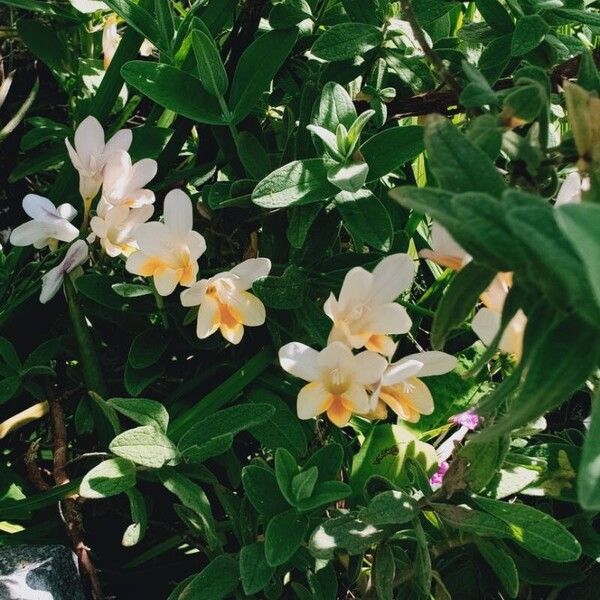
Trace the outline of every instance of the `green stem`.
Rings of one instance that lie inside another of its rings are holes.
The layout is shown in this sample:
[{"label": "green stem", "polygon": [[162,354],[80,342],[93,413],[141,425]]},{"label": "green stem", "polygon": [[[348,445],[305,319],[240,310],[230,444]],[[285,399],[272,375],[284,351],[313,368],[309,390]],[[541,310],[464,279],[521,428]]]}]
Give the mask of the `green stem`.
[{"label": "green stem", "polygon": [[162,325],[164,329],[168,329],[168,318],[166,313],[165,308],[163,297],[159,294],[154,285],[152,285],[152,288],[156,303]]},{"label": "green stem", "polygon": [[64,277],[64,288],[67,300],[69,313],[75,337],[79,351],[83,374],[85,384],[89,391],[95,392],[102,397],[106,397],[107,389],[103,378],[100,361],[84,315],[81,309],[73,283],[69,275]]}]

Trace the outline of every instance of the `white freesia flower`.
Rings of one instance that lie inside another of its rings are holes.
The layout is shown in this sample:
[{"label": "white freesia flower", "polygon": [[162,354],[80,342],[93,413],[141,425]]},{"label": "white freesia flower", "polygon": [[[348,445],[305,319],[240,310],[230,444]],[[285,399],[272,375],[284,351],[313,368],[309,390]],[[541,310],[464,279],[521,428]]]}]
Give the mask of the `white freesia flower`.
[{"label": "white freesia flower", "polygon": [[42,248],[48,246],[54,249],[58,245],[58,241],[70,242],[78,237],[79,230],[69,222],[76,216],[77,212],[73,206],[67,203],[55,207],[50,200],[35,194],[29,194],[24,197],[22,204],[24,211],[33,219],[13,229],[9,241],[15,246],[25,246],[33,244],[35,248]]},{"label": "white freesia flower", "polygon": [[87,224],[87,216],[92,201],[102,185],[104,167],[109,157],[116,151],[128,151],[132,141],[132,130],[123,129],[119,131],[105,143],[105,134],[102,126],[94,116],[88,116],[80,124],[75,131],[73,147],[67,137],[65,142],[72,164],[79,173],[79,189],[85,206],[84,219],[84,224]]},{"label": "white freesia flower", "polygon": [[104,69],[106,70],[109,66],[121,40],[121,37],[118,32],[117,25],[117,16],[114,14],[110,14],[105,20],[102,35],[102,49],[104,61]]},{"label": "white freesia flower", "polygon": [[142,56],[147,57],[151,56],[155,48],[155,46],[148,39],[144,39],[140,48],[139,53]]},{"label": "white freesia flower", "polygon": [[398,415],[399,419],[413,423],[417,422],[421,415],[430,415],[434,409],[433,397],[428,387],[420,378],[430,376],[441,375],[451,371],[456,367],[457,359],[453,356],[439,351],[431,351],[412,354],[407,356],[394,363],[388,365],[380,381],[371,398],[371,406],[372,412],[369,416],[379,419],[386,417],[388,407]]},{"label": "white freesia flower", "polygon": [[102,196],[98,210],[99,214],[105,211],[108,205],[117,206],[125,206],[131,208],[137,208],[154,203],[155,196],[152,191],[144,187],[153,179],[157,171],[157,162],[152,159],[143,159],[133,164],[130,155],[125,151],[116,151],[108,158],[104,170]]},{"label": "white freesia flower", "polygon": [[387,355],[393,354],[394,344],[389,334],[404,334],[410,329],[411,321],[405,309],[393,301],[411,285],[415,271],[413,260],[406,254],[396,254],[383,259],[371,273],[360,267],[353,268],[346,274],[338,300],[332,293],[324,305],[324,311],[333,322],[328,342],[341,341],[353,348],[360,348],[364,346],[368,349]]},{"label": "white freesia flower", "polygon": [[227,272],[220,273],[208,279],[203,279],[197,282],[190,288],[180,293],[183,306],[199,306],[197,321],[197,336],[201,339],[207,338],[219,329],[224,338],[236,345],[242,340],[245,326],[261,326],[265,320],[265,308],[262,302],[248,291],[257,279],[267,276],[271,268],[271,261],[265,258],[248,259]]},{"label": "white freesia flower", "polygon": [[140,249],[128,257],[126,267],[129,272],[146,277],[153,277],[158,294],[165,296],[173,292],[178,284],[189,288],[195,281],[198,270],[197,261],[207,248],[203,235],[193,231],[193,209],[191,199],[182,190],[173,190],[166,195],[164,203],[163,222],[152,222],[139,225],[136,231],[137,243]]},{"label": "white freesia flower", "polygon": [[590,189],[590,182],[589,177],[582,177],[576,170],[566,177],[558,192],[555,203],[555,206],[560,206],[565,204],[580,203],[582,199],[582,192]]},{"label": "white freesia flower", "polygon": [[471,256],[458,244],[446,229],[437,222],[433,221],[431,229],[431,237],[430,241],[431,249],[424,249],[419,252],[419,256],[432,261],[441,266],[457,271],[463,267],[471,260]]},{"label": "white freesia flower", "polygon": [[130,210],[127,206],[116,206],[106,211],[103,216],[98,215],[93,217],[90,222],[91,230],[100,240],[101,245],[109,257],[115,257],[121,255],[127,256],[139,249],[135,237],[138,226],[144,223],[153,215],[154,208],[151,204]]},{"label": "white freesia flower", "polygon": [[375,384],[381,377],[387,365],[386,360],[375,352],[364,351],[356,355],[342,342],[337,341],[329,344],[326,348],[319,352],[303,344],[295,342],[287,344],[280,349],[279,358],[282,368],[293,375],[309,382],[300,390],[297,400],[297,414],[300,419],[310,419],[326,411],[329,420],[339,427],[345,426],[353,414],[367,414],[370,407],[366,386]]},{"label": "white freesia flower", "polygon": [[85,14],[89,14],[98,11],[103,10],[108,10],[108,6],[102,1],[98,0],[69,0],[72,6],[77,10]]},{"label": "white freesia flower", "polygon": [[[485,345],[490,345],[499,330],[501,323],[501,316],[505,301],[512,283],[512,273],[498,273],[481,297],[484,307],[477,312],[472,321],[472,329]],[[504,330],[499,343],[499,350],[514,355],[518,361],[522,353],[523,338],[527,320],[526,316],[520,308]]]},{"label": "white freesia flower", "polygon": [[62,262],[42,276],[42,288],[39,300],[44,304],[54,297],[62,285],[63,281],[65,275],[72,272],[76,268],[84,263],[88,257],[88,246],[84,240],[77,240],[69,247],[65,256]]}]

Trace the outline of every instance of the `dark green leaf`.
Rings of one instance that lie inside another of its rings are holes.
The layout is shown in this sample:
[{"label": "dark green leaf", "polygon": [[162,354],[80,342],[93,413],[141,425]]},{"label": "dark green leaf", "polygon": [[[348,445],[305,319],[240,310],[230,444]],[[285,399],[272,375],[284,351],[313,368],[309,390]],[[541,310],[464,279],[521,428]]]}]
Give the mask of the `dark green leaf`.
[{"label": "dark green leaf", "polygon": [[300,547],[308,528],[308,519],[294,509],[290,509],[273,517],[269,522],[265,531],[265,555],[268,566],[275,567],[286,563]]},{"label": "dark green leaf", "polygon": [[311,50],[314,55],[324,60],[331,61],[340,61],[352,59],[356,56],[362,56],[382,43],[383,37],[381,30],[377,27],[363,23],[341,23],[326,30],[317,40]]}]

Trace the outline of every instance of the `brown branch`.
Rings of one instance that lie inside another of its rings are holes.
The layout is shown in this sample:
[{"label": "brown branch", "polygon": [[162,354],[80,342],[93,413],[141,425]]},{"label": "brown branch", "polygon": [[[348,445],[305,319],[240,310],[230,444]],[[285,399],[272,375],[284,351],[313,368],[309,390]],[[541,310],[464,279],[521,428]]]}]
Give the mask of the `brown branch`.
[{"label": "brown branch", "polygon": [[[392,119],[436,113],[450,115],[465,111],[458,103],[459,94],[451,90],[437,90],[405,98],[396,98],[388,104],[388,111]],[[581,57],[578,55],[554,67],[549,74],[552,87],[555,92],[564,80],[574,78],[578,71]],[[498,81],[494,87],[497,91],[510,88],[515,84],[512,78],[505,78]],[[593,52],[593,58],[600,69],[600,48],[596,48]]]},{"label": "brown branch", "polygon": [[[88,549],[83,540],[83,522],[80,507],[76,496],[66,498],[63,502],[63,511],[66,528],[73,548],[83,572],[88,575],[93,600],[102,600],[103,596],[98,574],[91,560]],[[64,414],[61,402],[70,392],[60,397],[55,396],[53,389],[49,388],[50,419],[53,438],[54,455],[53,460],[53,475],[56,485],[64,485],[70,482],[66,469],[68,445]]]},{"label": "brown branch", "polygon": [[24,460],[27,476],[36,489],[40,491],[44,491],[48,490],[50,486],[43,478],[39,467],[37,463],[37,458],[40,442],[37,440],[30,444],[24,456]]}]

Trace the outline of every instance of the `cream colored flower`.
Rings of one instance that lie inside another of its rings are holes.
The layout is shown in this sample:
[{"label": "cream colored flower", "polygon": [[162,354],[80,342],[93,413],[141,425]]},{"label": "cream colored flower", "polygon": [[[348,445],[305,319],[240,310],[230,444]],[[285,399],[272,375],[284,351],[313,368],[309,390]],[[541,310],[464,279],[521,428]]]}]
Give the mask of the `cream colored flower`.
[{"label": "cream colored flower", "polygon": [[283,369],[295,376],[309,382],[300,390],[297,400],[297,414],[300,419],[310,419],[326,411],[329,420],[339,427],[346,426],[353,414],[366,414],[369,410],[369,397],[365,387],[374,384],[381,378],[387,364],[384,358],[371,351],[364,351],[356,355],[342,342],[333,342],[319,352],[301,343],[293,342],[282,347],[279,352],[279,360]]},{"label": "cream colored flower", "polygon": [[431,229],[431,237],[430,241],[431,249],[424,249],[419,252],[419,256],[432,261],[441,266],[457,271],[463,267],[471,260],[471,256],[459,245],[445,228],[435,221],[433,221]]},{"label": "cream colored flower", "polygon": [[90,225],[93,232],[100,240],[100,244],[108,256],[115,257],[121,255],[128,256],[137,250],[136,233],[138,226],[146,222],[152,215],[155,207],[149,205],[131,209],[125,206],[115,206],[106,211],[103,216],[94,216],[91,220]]},{"label": "cream colored flower", "polygon": [[190,198],[182,190],[173,190],[166,195],[164,203],[163,222],[153,222],[140,224],[135,232],[139,249],[128,257],[126,267],[129,272],[146,277],[153,277],[158,294],[165,296],[171,294],[178,284],[189,288],[195,281],[198,270],[198,260],[207,247],[203,236],[193,230],[193,208]]},{"label": "cream colored flower", "polygon": [[388,365],[380,381],[371,398],[371,418],[381,419],[386,417],[388,407],[398,415],[399,419],[413,423],[417,422],[421,415],[430,415],[434,409],[434,402],[430,390],[420,378],[430,376],[440,375],[450,372],[456,367],[457,361],[455,357],[443,352],[431,351],[409,355],[392,364]]},{"label": "cream colored flower", "polygon": [[328,342],[341,341],[353,348],[363,347],[389,356],[394,350],[394,343],[389,334],[404,334],[411,328],[411,321],[405,309],[393,301],[410,286],[414,277],[415,267],[413,260],[406,254],[396,254],[383,259],[371,273],[360,267],[353,268],[346,274],[338,300],[332,293],[325,303],[324,310],[333,323]]},{"label": "cream colored flower", "polygon": [[190,288],[180,293],[183,306],[199,306],[196,329],[198,338],[205,339],[219,330],[225,339],[234,344],[238,344],[244,335],[244,326],[261,326],[265,321],[265,308],[262,302],[248,291],[257,279],[267,276],[271,267],[271,262],[265,258],[248,259],[236,266],[231,271],[220,273],[208,279],[203,279],[197,282]]},{"label": "cream colored flower", "polygon": [[42,276],[42,287],[39,301],[44,304],[54,297],[62,285],[65,276],[84,263],[88,257],[88,246],[84,240],[76,240],[68,249],[62,262]]},{"label": "cream colored flower", "polygon": [[583,177],[576,171],[569,173],[565,179],[558,192],[555,203],[555,206],[560,206],[565,204],[580,203],[582,199],[582,192],[589,190],[590,186],[590,181],[589,177]]},{"label": "cream colored flower", "polygon": [[104,60],[104,69],[106,70],[109,66],[121,40],[121,37],[118,32],[117,25],[117,17],[114,13],[105,18],[102,35],[102,48]]},{"label": "cream colored flower", "polygon": [[39,249],[49,246],[52,250],[57,247],[59,241],[70,242],[79,236],[79,230],[69,222],[76,216],[77,212],[73,206],[67,203],[61,205],[56,208],[50,200],[35,194],[29,194],[24,197],[22,204],[24,211],[30,216],[31,220],[17,227],[11,232],[10,241],[14,246],[26,246],[31,245]]}]

